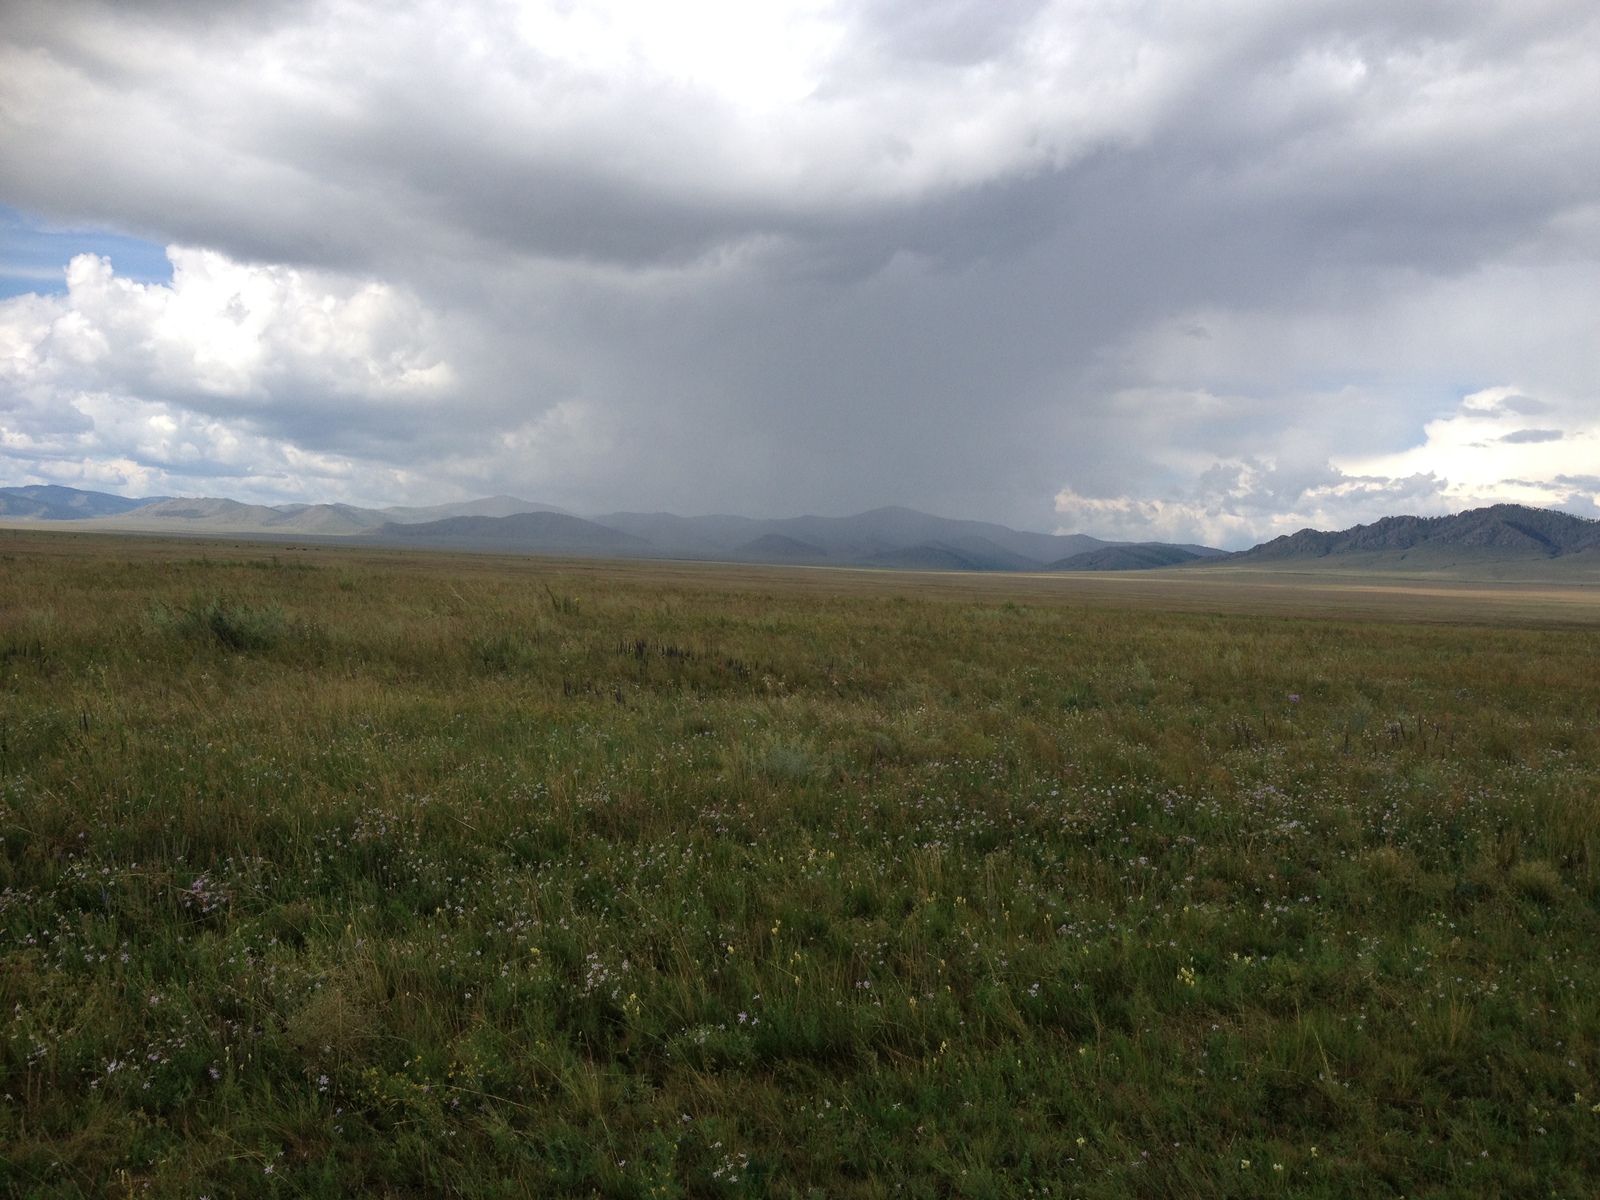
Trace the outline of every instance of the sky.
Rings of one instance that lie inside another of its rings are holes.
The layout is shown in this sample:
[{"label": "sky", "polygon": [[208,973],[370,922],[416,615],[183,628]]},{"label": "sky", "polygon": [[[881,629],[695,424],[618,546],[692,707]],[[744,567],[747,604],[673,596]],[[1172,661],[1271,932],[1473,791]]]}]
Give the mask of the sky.
[{"label": "sky", "polygon": [[1515,500],[1600,517],[1600,10],[1589,0],[769,0],[440,0],[0,2],[0,485],[59,483],[132,495],[223,495],[256,502],[428,503],[505,493],[590,514],[621,510],[841,515],[890,504],[1034,529],[1239,547],[1282,533]]}]

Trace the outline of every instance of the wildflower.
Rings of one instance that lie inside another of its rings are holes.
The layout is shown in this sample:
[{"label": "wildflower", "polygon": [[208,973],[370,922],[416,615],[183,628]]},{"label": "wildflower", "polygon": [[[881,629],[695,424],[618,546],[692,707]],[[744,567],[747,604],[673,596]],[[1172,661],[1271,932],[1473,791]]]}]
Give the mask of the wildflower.
[{"label": "wildflower", "polygon": [[1248,1170],[1251,1164],[1249,1159],[1240,1159],[1240,1170]]}]

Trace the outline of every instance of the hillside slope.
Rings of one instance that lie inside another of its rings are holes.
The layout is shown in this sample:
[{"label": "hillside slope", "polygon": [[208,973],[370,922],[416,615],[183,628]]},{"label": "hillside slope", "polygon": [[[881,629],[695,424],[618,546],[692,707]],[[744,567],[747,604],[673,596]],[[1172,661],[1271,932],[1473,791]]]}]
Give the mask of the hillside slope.
[{"label": "hillside slope", "polygon": [[1444,565],[1458,560],[1490,561],[1544,560],[1600,550],[1600,523],[1565,513],[1507,503],[1442,517],[1397,516],[1340,531],[1328,532],[1305,529],[1215,561],[1236,564],[1288,563],[1333,558],[1359,558],[1372,567],[1385,562]]},{"label": "hillside slope", "polygon": [[388,544],[404,544],[491,551],[629,555],[648,551],[649,543],[625,533],[562,513],[536,510],[502,517],[461,516],[420,523],[390,523],[371,531],[370,539]]},{"label": "hillside slope", "polygon": [[1197,560],[1205,556],[1187,547],[1161,543],[1144,543],[1128,545],[1109,546],[1071,556],[1052,564],[1049,568],[1054,571],[1114,571],[1143,570],[1174,566]]},{"label": "hillside slope", "polygon": [[0,488],[0,517],[19,518],[45,521],[86,520],[115,516],[156,503],[165,498],[132,499],[111,494],[56,485],[29,485]]}]

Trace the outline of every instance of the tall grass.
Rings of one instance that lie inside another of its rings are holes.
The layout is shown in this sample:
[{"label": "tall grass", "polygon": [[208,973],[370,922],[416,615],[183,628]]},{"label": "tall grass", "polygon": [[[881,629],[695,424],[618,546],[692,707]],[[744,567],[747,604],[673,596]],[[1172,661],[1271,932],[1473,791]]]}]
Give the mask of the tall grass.
[{"label": "tall grass", "polygon": [[1593,632],[1141,612],[925,595],[905,578],[837,595],[772,574],[706,576],[425,559],[190,561],[89,542],[77,556],[12,549],[0,586],[0,1183],[15,1195],[143,1195],[1410,1196],[1583,1194],[1600,1166],[1596,718],[1600,694]]}]

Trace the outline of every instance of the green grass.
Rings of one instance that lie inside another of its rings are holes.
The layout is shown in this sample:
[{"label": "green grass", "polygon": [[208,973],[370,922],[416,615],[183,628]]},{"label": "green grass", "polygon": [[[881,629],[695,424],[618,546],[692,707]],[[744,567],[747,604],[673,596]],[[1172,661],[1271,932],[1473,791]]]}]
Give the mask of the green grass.
[{"label": "green grass", "polygon": [[965,596],[904,577],[594,565],[239,549],[230,563],[151,543],[10,539],[0,571],[0,1184],[16,1195],[1199,1196],[1585,1195],[1600,1172],[1600,965],[1597,960],[1600,643],[1592,629],[1185,613],[1005,596],[1003,582]]}]

